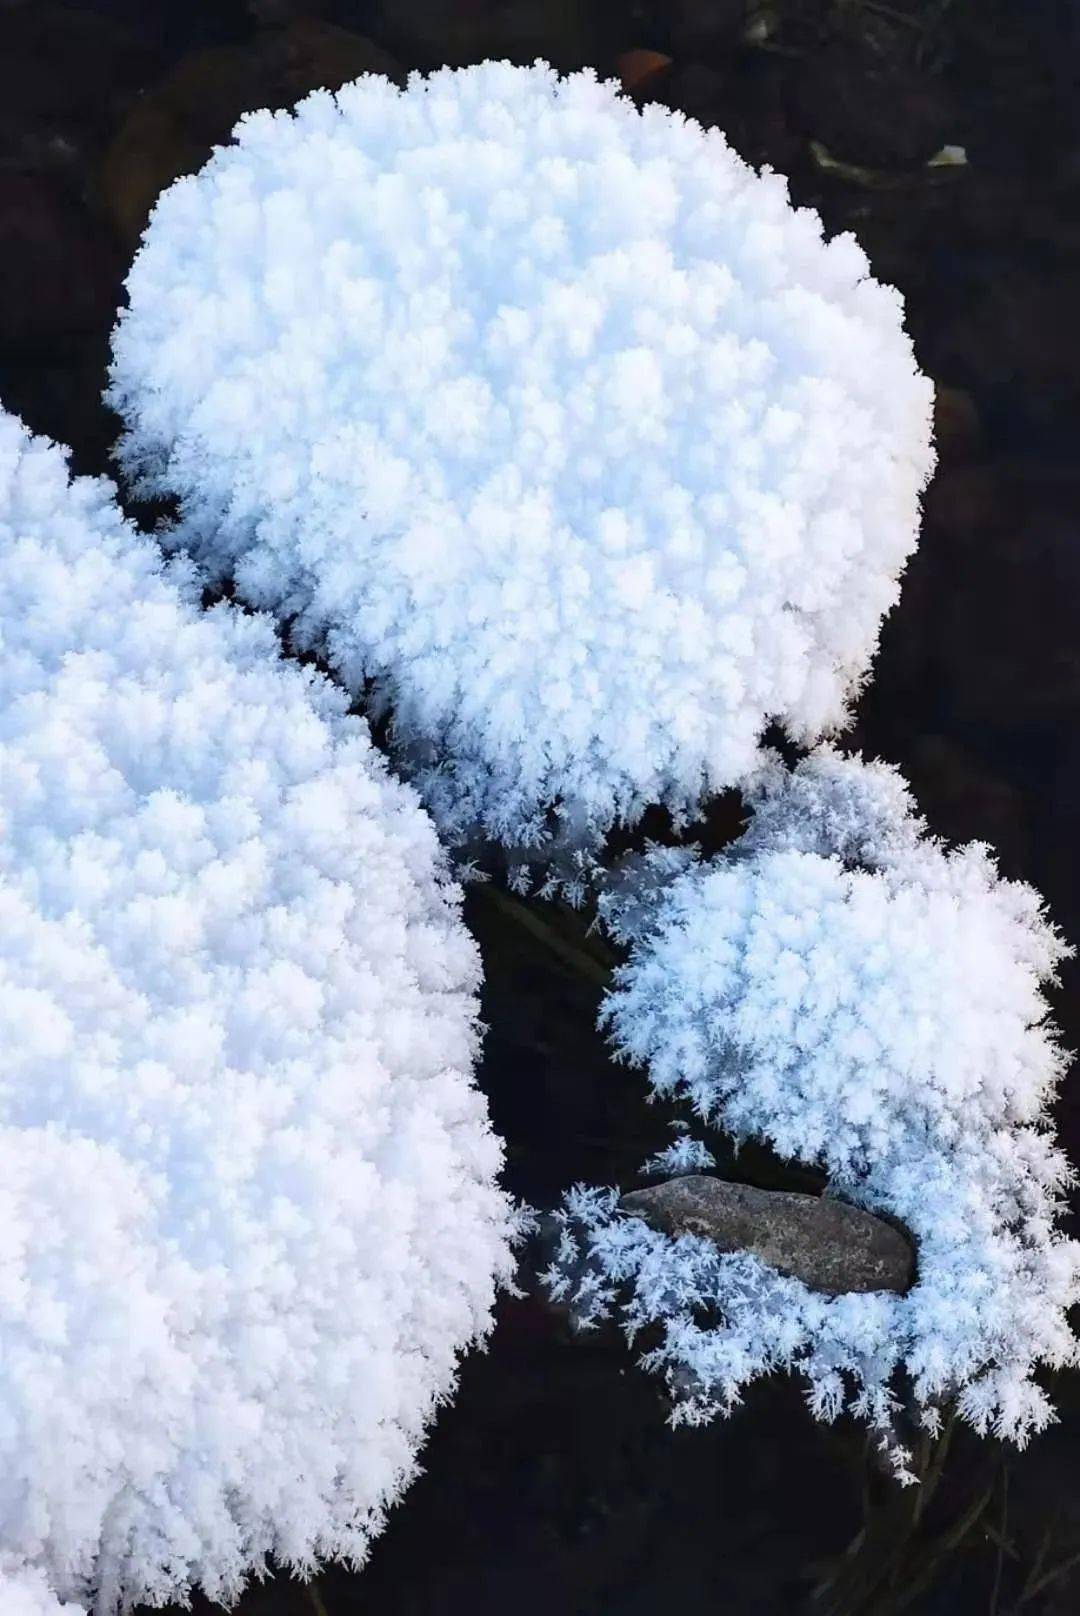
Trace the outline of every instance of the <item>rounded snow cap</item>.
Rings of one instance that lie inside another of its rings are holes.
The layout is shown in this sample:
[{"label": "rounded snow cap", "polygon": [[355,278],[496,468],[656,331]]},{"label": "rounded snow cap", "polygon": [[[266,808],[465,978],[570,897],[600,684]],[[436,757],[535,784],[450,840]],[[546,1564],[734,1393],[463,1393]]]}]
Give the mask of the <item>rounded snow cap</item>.
[{"label": "rounded snow cap", "polygon": [[662,802],[679,815],[746,775],[770,719],[803,742],[843,724],[916,539],[920,494],[931,469],[931,383],[917,370],[897,293],[870,279],[866,258],[849,234],[825,242],[817,214],[791,206],[782,177],[748,168],[716,132],[656,105],[640,109],[593,75],[490,63],[411,79],[404,91],[375,76],[305,100],[291,113],[249,115],[198,175],[180,180],[161,197],[128,280],[130,306],[115,329],[110,400],[127,422],[119,459],[144,495],[178,497],[182,517],[174,538],[250,601],[287,619],[295,645],[319,649],[353,693],[367,685],[392,708],[398,745],[442,829],[456,840],[482,832],[514,847],[594,846],[608,828]]},{"label": "rounded snow cap", "polygon": [[[774,761],[761,771],[749,796],[756,811],[744,837],[718,858],[690,866],[637,901],[631,891],[600,900],[615,935],[632,946],[602,1012],[620,1055],[646,1068],[653,1093],[687,1100],[699,1118],[736,1138],[763,1138],[783,1157],[824,1167],[831,1192],[904,1223],[917,1243],[917,1280],[908,1295],[846,1294],[827,1299],[742,1253],[720,1257],[707,1241],[689,1246],[623,1222],[612,1232],[604,1200],[581,1200],[588,1242],[613,1278],[638,1277],[632,1320],[664,1318],[667,1344],[651,1356],[686,1393],[685,1417],[700,1418],[732,1405],[743,1381],[783,1366],[807,1375],[816,1412],[832,1414],[847,1398],[885,1434],[893,1419],[896,1373],[903,1369],[927,1424],[949,1398],[972,1425],[1021,1442],[1054,1417],[1034,1370],[1079,1361],[1065,1311],[1080,1298],[1080,1248],[1054,1227],[1070,1167],[1052,1139],[1048,1108],[1065,1065],[1040,987],[1068,952],[1031,887],[1003,879],[979,843],[950,851],[929,836],[897,771],[823,750],[789,773]],[[663,1286],[657,1276],[681,1267],[699,1280]]]},{"label": "rounded snow cap", "polygon": [[304,1573],[325,1557],[359,1562],[412,1473],[432,1412],[453,1390],[459,1352],[489,1331],[495,1284],[508,1274],[512,1212],[496,1181],[502,1153],[473,1080],[480,967],[430,822],[411,789],[395,780],[327,680],[279,661],[268,621],[181,598],[191,576],[164,573],[156,549],[121,519],[109,483],[68,477],[64,454],[0,414],[0,1241],[0,1545],[9,1586],[31,1601],[43,1573],[59,1598],[87,1600],[98,1615],[121,1603],[183,1601],[193,1587],[226,1602],[270,1559]]}]

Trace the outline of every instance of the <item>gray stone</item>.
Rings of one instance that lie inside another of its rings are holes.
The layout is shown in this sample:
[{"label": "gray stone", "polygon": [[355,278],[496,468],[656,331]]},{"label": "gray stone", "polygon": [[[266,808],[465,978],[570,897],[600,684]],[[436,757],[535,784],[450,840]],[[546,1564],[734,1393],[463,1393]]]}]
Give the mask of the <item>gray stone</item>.
[{"label": "gray stone", "polygon": [[886,1290],[904,1293],[913,1283],[915,1264],[913,1246],[899,1229],[881,1218],[839,1200],[783,1191],[768,1191],[703,1175],[689,1175],[625,1195],[619,1203],[621,1210],[641,1217],[653,1227],[670,1234],[692,1233],[711,1239],[724,1252],[746,1250],[783,1273],[829,1294]]}]

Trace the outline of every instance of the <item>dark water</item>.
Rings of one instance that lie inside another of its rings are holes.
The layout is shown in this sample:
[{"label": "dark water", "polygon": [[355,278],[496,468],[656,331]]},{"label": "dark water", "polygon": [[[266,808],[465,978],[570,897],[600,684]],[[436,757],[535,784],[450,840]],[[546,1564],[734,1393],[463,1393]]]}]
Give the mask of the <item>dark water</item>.
[{"label": "dark water", "polygon": [[[902,765],[933,828],[951,839],[992,841],[1006,871],[1039,885],[1063,929],[1080,941],[1080,319],[1080,24],[1073,0],[710,0],[386,0],[385,4],[291,0],[0,0],[0,399],[33,427],[72,445],[78,470],[104,470],[115,427],[98,401],[119,285],[150,200],[175,173],[199,164],[241,111],[375,68],[426,66],[495,54],[613,70],[625,51],[648,48],[670,58],[639,91],[722,126],[742,155],[788,173],[795,200],[819,207],[830,229],[855,229],[879,275],[902,289],[922,366],[949,390],[940,423],[941,466],[929,494],[923,539],[858,713],[852,744]],[[607,1337],[577,1338],[536,1298],[505,1302],[490,1351],[466,1363],[458,1399],[439,1419],[418,1481],[359,1577],[329,1571],[313,1596],[284,1579],[248,1594],[242,1616],[458,1616],[635,1616],[685,1608],[759,1616],[804,1610],[817,1567],[857,1532],[867,1471],[859,1432],[813,1426],[790,1385],[758,1386],[732,1422],[703,1432],[669,1432],[656,1385]],[[470,905],[487,964],[485,1086],[509,1152],[508,1182],[537,1205],[550,1205],[568,1182],[622,1179],[666,1133],[664,1116],[643,1106],[638,1083],[612,1067],[592,1026],[600,990],[481,894]],[[876,1593],[846,1606],[844,1616],[1080,1611],[1080,1577],[1039,1578],[1080,1551],[1080,1388],[1074,1378],[1054,1387],[1063,1422],[1020,1458],[958,1439],[933,1506],[898,1566],[903,1607]],[[1076,966],[1067,968],[1056,1009],[1072,1046],[1080,1044]],[[1072,1081],[1058,1105],[1065,1143],[1080,1162],[1080,1085]],[[967,167],[933,171],[923,165],[946,143],[966,148]],[[989,1502],[956,1547],[934,1559],[985,1495]],[[870,1484],[888,1533],[889,1494]]]}]

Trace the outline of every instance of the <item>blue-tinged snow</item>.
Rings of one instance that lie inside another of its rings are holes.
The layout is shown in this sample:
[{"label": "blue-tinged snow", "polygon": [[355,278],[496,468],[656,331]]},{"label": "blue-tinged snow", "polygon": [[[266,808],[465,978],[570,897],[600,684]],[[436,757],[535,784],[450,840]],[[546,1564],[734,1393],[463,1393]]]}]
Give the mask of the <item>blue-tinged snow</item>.
[{"label": "blue-tinged snow", "polygon": [[178,498],[181,518],[172,540],[287,624],[294,645],[319,649],[350,690],[392,705],[397,746],[445,834],[456,841],[481,832],[527,852],[551,838],[591,850],[610,827],[661,801],[680,814],[748,774],[770,718],[803,742],[843,725],[916,542],[920,492],[930,472],[931,383],[917,370],[896,291],[875,282],[852,236],[825,241],[817,214],[791,206],[783,178],[747,168],[721,136],[659,106],[637,107],[591,75],[488,63],[395,86],[375,76],[305,100],[292,112],[251,114],[197,176],[180,179],[158,202],[127,284],[130,303],[115,331],[110,399],[126,420],[120,463],[143,493]]},{"label": "blue-tinged snow", "polygon": [[157,549],[120,518],[109,483],[69,478],[63,453],[0,414],[0,1441],[0,1540],[3,1613],[43,1610],[36,1588],[110,1612],[117,1599],[163,1603],[197,1587],[226,1602],[269,1558],[303,1572],[327,1557],[359,1563],[409,1479],[433,1412],[453,1391],[460,1352],[488,1333],[496,1284],[508,1275],[512,1212],[497,1183],[502,1151],[474,1082],[480,966],[430,821],[411,789],[394,779],[329,682],[279,660],[270,623],[227,607],[200,612],[186,567],[164,574]]},{"label": "blue-tinged snow", "polygon": [[764,1140],[782,1157],[824,1167],[831,1192],[902,1221],[916,1241],[918,1278],[910,1293],[820,1295],[746,1254],[724,1254],[696,1235],[671,1238],[617,1212],[615,1192],[578,1188],[566,1199],[562,1247],[550,1278],[586,1322],[615,1312],[631,1333],[659,1320],[664,1334],[646,1361],[667,1374],[679,1418],[698,1422],[731,1408],[747,1381],[781,1367],[801,1372],[813,1411],[829,1418],[845,1405],[869,1419],[903,1471],[902,1434],[893,1429],[896,1400],[903,1397],[927,1423],[951,1400],[974,1427],[1022,1443],[1054,1416],[1035,1369],[1076,1364],[1079,1352],[1064,1313],[1080,1296],[1080,1248],[1056,1229],[1060,1195],[1072,1172],[1053,1139],[1047,1110],[1064,1066],[1041,988],[1066,952],[1032,888],[1000,877],[985,846],[949,850],[928,836],[896,771],[825,751],[788,772],[768,763],[750,793],[755,811],[745,836],[724,855],[677,871],[643,903],[629,885],[606,900],[608,926],[631,950],[604,1005],[603,1018],[619,1055],[645,1070],[654,1095],[686,1101],[698,1118],[735,1138]]}]

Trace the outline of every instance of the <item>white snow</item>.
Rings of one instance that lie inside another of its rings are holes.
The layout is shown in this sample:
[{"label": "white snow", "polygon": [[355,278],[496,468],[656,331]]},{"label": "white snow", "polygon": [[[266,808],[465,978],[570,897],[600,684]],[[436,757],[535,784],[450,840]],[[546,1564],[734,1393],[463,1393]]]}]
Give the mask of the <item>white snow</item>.
[{"label": "white snow", "polygon": [[744,838],[726,854],[675,874],[647,907],[619,895],[607,900],[609,925],[632,948],[602,1012],[619,1054],[646,1069],[653,1094],[687,1100],[697,1116],[739,1140],[764,1139],[782,1157],[825,1167],[831,1192],[902,1220],[916,1240],[918,1279],[909,1294],[821,1296],[745,1254],[721,1255],[709,1241],[688,1235],[673,1240],[615,1212],[614,1192],[577,1189],[565,1208],[563,1248],[552,1277],[558,1295],[572,1293],[585,1320],[621,1310],[629,1331],[659,1318],[665,1339],[650,1357],[682,1399],[678,1417],[699,1421],[731,1407],[746,1381],[781,1366],[802,1371],[814,1411],[828,1417],[846,1402],[871,1420],[901,1467],[904,1459],[890,1426],[904,1382],[928,1422],[949,1398],[972,1425],[1020,1443],[1054,1417],[1034,1369],[1078,1362],[1064,1310],[1080,1297],[1080,1249],[1055,1230],[1059,1194],[1071,1172],[1051,1136],[1047,1109],[1064,1066],[1040,987],[1066,952],[1032,888],[1001,879],[985,846],[949,850],[927,837],[896,772],[824,751],[789,774],[773,763],[756,782],[756,814]]},{"label": "white snow", "polygon": [[42,1570],[10,1564],[5,1556],[0,1555],[0,1608],[5,1616],[86,1616],[82,1605],[59,1602],[50,1589],[47,1580]]},{"label": "white snow", "polygon": [[0,1205],[0,1527],[5,1615],[48,1609],[43,1575],[56,1593],[110,1612],[117,1600],[163,1602],[197,1586],[227,1602],[269,1558],[304,1573],[326,1557],[360,1562],[414,1470],[434,1410],[452,1393],[460,1352],[488,1333],[496,1284],[508,1275],[512,1211],[496,1180],[502,1151],[475,1086],[479,962],[427,814],[374,752],[367,731],[328,682],[278,660],[270,623],[226,607],[200,612],[187,568],[164,574],[157,549],[121,519],[109,483],[68,478],[64,454],[0,414]]},{"label": "white snow", "polygon": [[783,178],[747,168],[720,136],[656,105],[640,110],[593,76],[491,63],[411,80],[405,92],[374,76],[280,114],[251,114],[197,176],[181,179],[160,199],[128,281],[130,305],[115,330],[110,400],[126,419],[120,462],[145,494],[178,497],[183,515],[172,540],[288,624],[294,645],[319,648],[348,688],[392,705],[398,750],[448,837],[483,833],[525,850],[548,839],[591,849],[609,827],[661,802],[680,814],[748,774],[770,718],[803,742],[843,725],[916,540],[920,492],[930,471],[931,384],[916,368],[897,292],[870,279],[866,257],[848,234],[825,242],[817,214],[790,206]]}]

